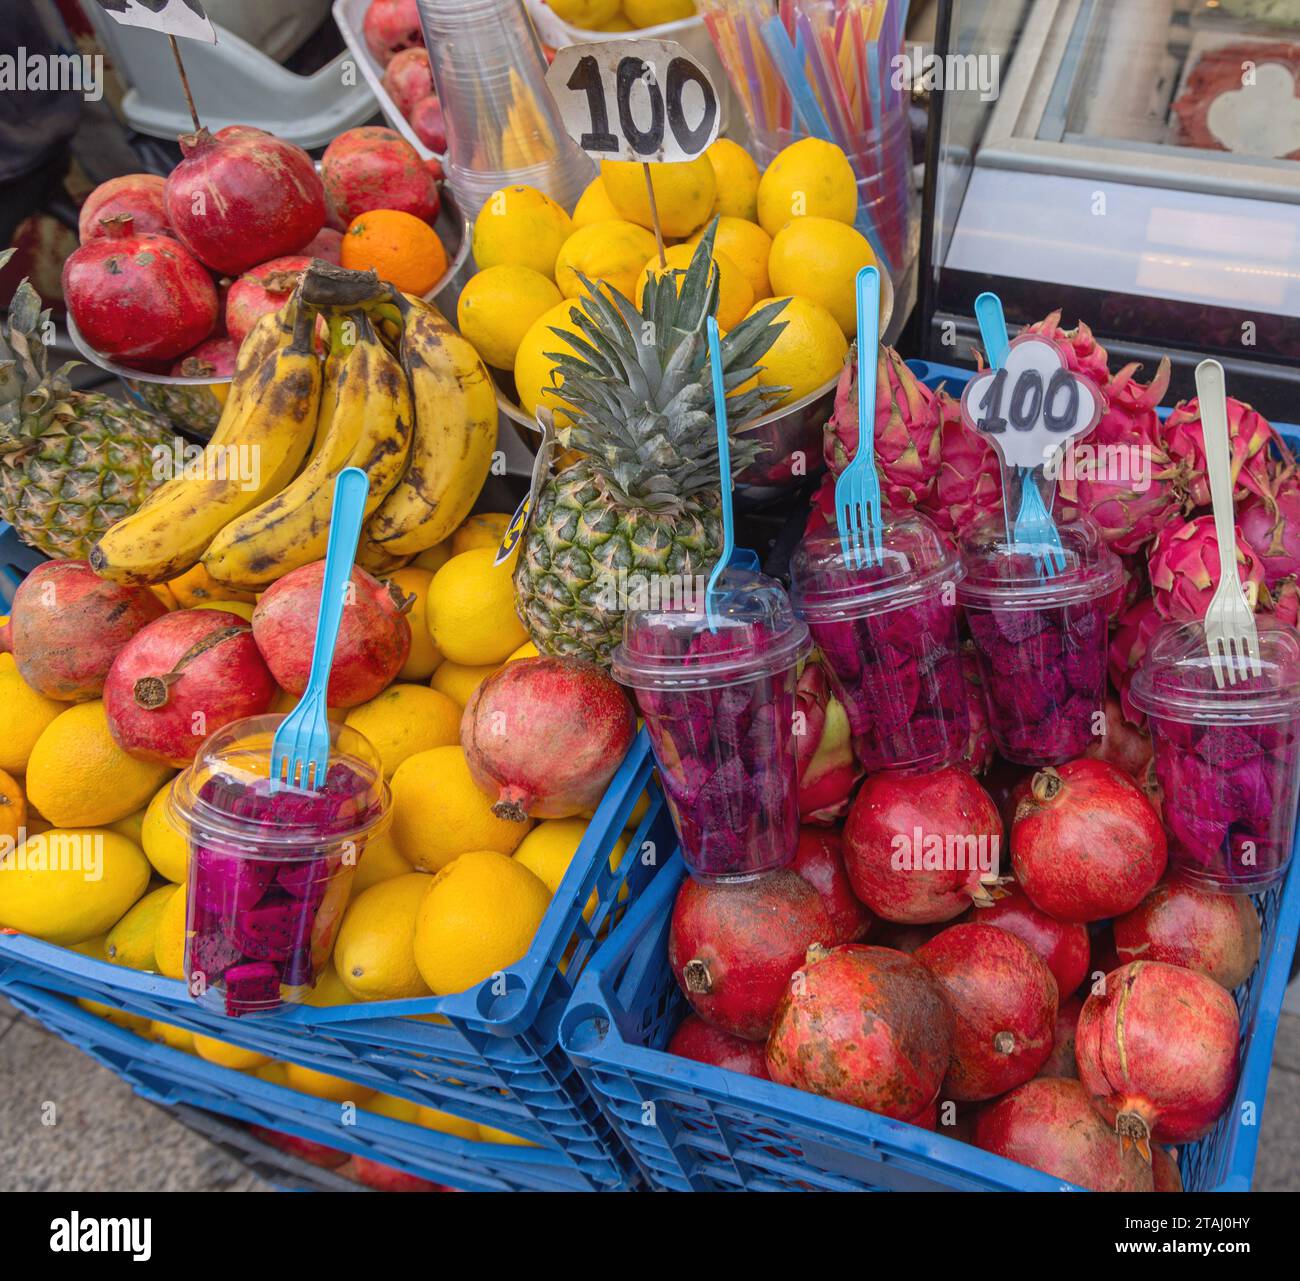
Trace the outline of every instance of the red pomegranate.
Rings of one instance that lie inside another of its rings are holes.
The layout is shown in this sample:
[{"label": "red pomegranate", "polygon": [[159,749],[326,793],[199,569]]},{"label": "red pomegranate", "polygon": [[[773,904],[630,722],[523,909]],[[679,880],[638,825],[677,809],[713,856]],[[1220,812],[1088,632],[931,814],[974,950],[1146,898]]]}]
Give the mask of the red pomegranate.
[{"label": "red pomegranate", "polygon": [[306,255],[291,255],[273,259],[252,268],[233,282],[228,293],[225,310],[225,320],[228,335],[240,344],[262,316],[282,309],[313,259]]},{"label": "red pomegranate", "polygon": [[1059,992],[1064,995],[1074,992],[1088,975],[1090,948],[1088,929],[1082,924],[1061,922],[1038,909],[1018,885],[1012,882],[1003,888],[1003,894],[990,904],[973,908],[964,919],[1006,930],[1022,940],[1045,962],[1056,980]]},{"label": "red pomegranate", "polygon": [[363,24],[363,36],[371,54],[380,65],[386,67],[396,54],[407,48],[423,44],[423,33],[420,23],[416,0],[373,0],[366,12]]},{"label": "red pomegranate", "polygon": [[102,223],[103,235],[85,243],[68,257],[63,268],[63,290],[69,311],[84,339],[99,353],[132,364],[173,361],[212,333],[218,317],[217,292],[210,275],[177,240],[168,235],[135,232],[131,215],[123,214]]},{"label": "red pomegranate", "polygon": [[[414,601],[390,583],[383,583],[358,567],[351,574],[352,590],[344,607],[326,698],[332,708],[349,708],[370,700],[391,684],[409,657],[412,633],[405,614]],[[317,561],[287,573],[263,593],[254,610],[252,623],[255,642],[280,687],[297,698],[306,689],[319,610],[325,561]]]},{"label": "red pomegranate", "polygon": [[1062,1000],[1058,1009],[1051,1053],[1035,1075],[1042,1077],[1059,1077],[1077,1079],[1078,1074],[1075,1053],[1075,1041],[1078,1019],[1084,1000],[1077,993]]},{"label": "red pomegranate", "polygon": [[761,1041],[747,1040],[712,1026],[692,1012],[682,1021],[666,1048],[669,1053],[698,1062],[768,1080],[764,1046]]},{"label": "red pomegranate", "polygon": [[140,173],[116,177],[101,184],[93,190],[82,205],[79,216],[79,237],[82,244],[105,235],[103,222],[125,214],[132,218],[135,231],[141,233],[170,235],[171,231],[165,211],[163,196],[165,180],[156,174]]},{"label": "red pomegranate", "polygon": [[11,606],[8,648],[25,683],[47,697],[58,701],[79,702],[99,698],[115,656],[139,631],[168,611],[148,587],[122,585],[99,578],[85,561],[46,561],[30,572],[17,589]]},{"label": "red pomegranate", "polygon": [[944,989],[955,1018],[951,1063],[944,1084],[944,1096],[960,1101],[981,1101],[1001,1094],[1032,1078],[1052,1051],[1058,1000],[1055,978],[1029,945],[1008,932],[983,924],[960,924],[946,929],[914,952],[914,959],[927,967]]},{"label": "red pomegranate", "polygon": [[1079,1076],[1105,1120],[1124,1138],[1136,1142],[1149,1160],[1149,1140],[1182,1144],[1206,1134],[1230,1103],[1237,1076],[1238,1012],[1232,996],[1212,980],[1191,970],[1159,962],[1132,962],[1107,976],[1103,995],[1091,994],[1084,1003],[1075,1037]]},{"label": "red pomegranate", "polygon": [[353,1153],[344,1166],[340,1168],[339,1173],[377,1191],[395,1193],[428,1193],[444,1190],[441,1185],[399,1169]]},{"label": "red pomegranate", "polygon": [[239,343],[228,336],[209,338],[194,348],[174,364],[170,372],[172,376],[221,378],[233,375],[238,354]]},{"label": "red pomegranate", "polygon": [[277,695],[275,681],[257,649],[250,624],[237,615],[221,610],[186,610],[170,613],[148,625],[127,643],[112,663],[104,688],[104,704],[114,741],[131,755],[184,768],[209,734],[240,718],[266,713]]},{"label": "red pomegranate", "polygon": [[859,942],[866,938],[872,924],[872,914],[854,895],[844,867],[840,834],[832,829],[805,826],[800,829],[798,844],[791,869],[813,886],[821,898],[832,924],[832,935],[826,946]]},{"label": "red pomegranate", "polygon": [[788,989],[790,977],[802,964],[811,945],[831,935],[832,926],[817,892],[794,872],[783,869],[747,882],[709,886],[688,878],[681,885],[674,905],[669,943],[669,963],[681,989],[697,1014],[715,1027],[747,1040],[761,1040],[768,1035],[777,1006]]},{"label": "red pomegranate", "polygon": [[165,200],[168,218],[177,235],[197,258],[214,270],[233,277],[259,263],[300,251],[320,230],[326,218],[324,189],[311,159],[300,147],[248,126],[230,126],[212,134],[205,129],[179,138],[183,158],[166,180]]},{"label": "red pomegranate", "polygon": [[394,130],[381,127],[360,127],[345,132],[331,142],[322,158],[322,176],[332,206],[346,223],[373,209],[398,209],[429,222],[435,219],[441,206],[437,182],[423,164],[417,151]]},{"label": "red pomegranate", "polygon": [[395,55],[389,63],[383,77],[383,86],[402,117],[406,119],[417,102],[435,92],[427,50],[422,45],[404,49]]},{"label": "red pomegranate", "polygon": [[340,265],[343,234],[341,230],[326,225],[317,234],[302,250],[302,256],[309,258],[318,258],[335,265]]},{"label": "red pomegranate", "polygon": [[1261,931],[1258,917],[1249,897],[1208,892],[1174,877],[1161,882],[1137,907],[1113,923],[1115,949],[1121,964],[1137,960],[1165,962],[1201,972],[1231,992],[1246,981],[1260,957]]},{"label": "red pomegranate", "polygon": [[986,901],[991,897],[986,886],[997,878],[1002,826],[995,804],[974,777],[957,766],[906,778],[880,773],[866,779],[853,804],[844,831],[844,857],[850,881],[857,896],[881,918],[907,925],[951,921],[974,901]]},{"label": "red pomegranate", "polygon": [[431,95],[421,99],[414,105],[408,119],[412,129],[423,144],[431,150],[441,155],[445,153],[447,146],[446,126],[444,114],[440,101],[436,96]]},{"label": "red pomegranate", "polygon": [[1030,794],[1019,802],[1011,835],[1011,855],[1016,878],[1036,906],[1061,921],[1086,923],[1122,914],[1134,908],[1160,879],[1167,862],[1166,837],[1158,816],[1137,783],[1114,764],[1084,758],[1034,774]]},{"label": "red pomegranate", "polygon": [[1031,1081],[981,1110],[974,1126],[974,1144],[981,1149],[1038,1170],[1053,1177],[1095,1191],[1152,1192],[1153,1188],[1152,1170],[1137,1153],[1117,1140],[1090,1104],[1086,1090],[1076,1081],[1043,1077]]},{"label": "red pomegranate", "polygon": [[251,1124],[248,1130],[254,1137],[281,1151],[291,1154],[323,1168],[336,1168],[348,1161],[348,1154],[319,1143],[290,1134]]},{"label": "red pomegranate", "polygon": [[1185,1191],[1177,1161],[1177,1149],[1164,1147],[1158,1144],[1152,1146],[1152,1160],[1151,1167],[1155,1192],[1180,1193]]},{"label": "red pomegranate", "polygon": [[775,1015],[766,1049],[771,1080],[902,1120],[928,1119],[948,1066],[953,1037],[953,1013],[940,985],[929,971],[912,958],[888,949],[852,944],[826,951],[812,950],[797,982],[788,984]]},{"label": "red pomegranate", "polygon": [[461,721],[460,739],[472,777],[481,790],[495,798],[491,809],[498,817],[514,821],[572,817],[595,809],[636,735],[636,715],[625,691],[594,663],[572,658],[538,657],[509,662],[482,682],[472,694]]},{"label": "red pomegranate", "polygon": [[1085,753],[1086,757],[1111,762],[1140,783],[1154,754],[1150,733],[1133,725],[1125,718],[1119,698],[1108,694],[1105,703],[1105,721],[1103,734],[1094,740]]}]

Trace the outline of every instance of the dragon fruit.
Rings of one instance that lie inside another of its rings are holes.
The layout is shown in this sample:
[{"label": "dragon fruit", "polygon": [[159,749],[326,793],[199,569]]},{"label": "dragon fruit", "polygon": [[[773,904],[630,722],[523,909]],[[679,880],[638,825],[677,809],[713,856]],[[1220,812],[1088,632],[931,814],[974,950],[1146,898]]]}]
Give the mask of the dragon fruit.
[{"label": "dragon fruit", "polygon": [[832,695],[825,669],[819,662],[809,661],[799,679],[796,692],[798,711],[802,718],[798,725],[797,739],[798,793],[801,822],[829,825],[847,813],[853,791],[864,773],[854,754],[848,718],[841,703]]},{"label": "dragon fruit", "polygon": [[[1281,452],[1283,447],[1277,434],[1267,420],[1249,405],[1229,397],[1227,407],[1234,498],[1241,500],[1252,494],[1261,496],[1267,492],[1270,479],[1272,451],[1275,446]],[[1185,494],[1185,510],[1189,512],[1209,506],[1211,502],[1204,441],[1198,401],[1193,399],[1178,403],[1164,424],[1163,437],[1168,454],[1180,471],[1180,485]]]},{"label": "dragon fruit", "polygon": [[232,967],[225,972],[226,1013],[233,1017],[263,1009],[272,1008],[279,1004],[281,975],[274,965],[267,962],[254,962]]},{"label": "dragon fruit", "polygon": [[963,760],[974,775],[980,776],[992,765],[996,749],[988,719],[984,684],[980,675],[979,662],[973,642],[965,641],[962,648],[962,671],[965,682],[968,717],[970,729]]},{"label": "dragon fruit", "polygon": [[1237,527],[1240,536],[1255,554],[1263,568],[1266,586],[1271,590],[1300,573],[1300,477],[1295,473],[1287,473],[1278,485],[1268,485],[1261,496],[1253,496],[1240,506],[1237,513]]},{"label": "dragon fruit", "polygon": [[1061,329],[1061,310],[1057,309],[1041,321],[1026,326],[1021,332],[1038,334],[1052,341],[1062,353],[1069,369],[1088,377],[1104,392],[1108,391],[1109,372],[1107,352],[1096,340],[1089,326],[1081,320],[1074,330]]},{"label": "dragon fruit", "polygon": [[1280,621],[1291,627],[1300,627],[1300,582],[1295,575],[1284,579],[1269,590],[1269,605],[1274,616]]},{"label": "dragon fruit", "polygon": [[1145,724],[1145,716],[1133,706],[1129,698],[1129,687],[1137,668],[1162,620],[1153,599],[1145,597],[1124,608],[1119,615],[1109,646],[1108,659],[1110,677],[1120,697],[1121,706],[1127,719],[1134,725]]},{"label": "dragon fruit", "polygon": [[995,450],[984,437],[964,427],[961,421],[960,403],[941,388],[937,393],[941,419],[939,468],[932,495],[919,505],[942,532],[958,537],[965,536],[979,524],[999,516],[1002,502],[1001,467]]},{"label": "dragon fruit", "polygon": [[[1164,619],[1183,620],[1203,618],[1219,581],[1219,557],[1213,515],[1202,515],[1182,524],[1169,525],[1160,533],[1150,555],[1149,571],[1156,608]],[[1264,566],[1237,529],[1237,558],[1238,571],[1252,608],[1258,608],[1261,587],[1265,580]]]}]

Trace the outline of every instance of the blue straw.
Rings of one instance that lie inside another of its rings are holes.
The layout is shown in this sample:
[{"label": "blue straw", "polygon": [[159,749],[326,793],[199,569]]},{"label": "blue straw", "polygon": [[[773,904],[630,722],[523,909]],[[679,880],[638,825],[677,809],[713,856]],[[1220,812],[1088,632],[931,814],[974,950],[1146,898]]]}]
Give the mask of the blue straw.
[{"label": "blue straw", "polygon": [[810,135],[828,142],[834,142],[833,135],[788,35],[778,16],[774,15],[762,23],[760,32],[771,56],[786,83],[804,128]]},{"label": "blue straw", "polygon": [[709,351],[720,469],[720,487],[723,525],[723,549],[707,583],[705,601],[710,630],[717,633],[716,586],[721,576],[729,565],[735,550],[734,521],[732,505],[732,483],[726,401],[718,326],[715,318],[710,315],[705,323]]}]

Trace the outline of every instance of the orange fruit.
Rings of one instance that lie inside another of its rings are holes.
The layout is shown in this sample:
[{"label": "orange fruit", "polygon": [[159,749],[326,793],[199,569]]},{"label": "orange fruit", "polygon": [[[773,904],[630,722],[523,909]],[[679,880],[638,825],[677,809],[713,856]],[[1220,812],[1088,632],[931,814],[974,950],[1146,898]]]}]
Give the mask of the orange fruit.
[{"label": "orange fruit", "polygon": [[342,266],[354,270],[374,269],[380,277],[401,291],[421,296],[428,294],[446,271],[448,263],[446,252],[436,232],[427,224],[413,215],[400,210],[372,210],[353,219],[344,236],[340,255]]},{"label": "orange fruit", "polygon": [[24,825],[26,818],[26,802],[20,784],[10,775],[0,769],[0,841],[6,846],[10,843],[17,844],[19,831]]},{"label": "orange fruit", "polygon": [[191,608],[203,603],[218,601],[233,601],[254,602],[255,596],[251,593],[221,587],[211,578],[201,561],[166,585],[177,604],[183,608]]}]

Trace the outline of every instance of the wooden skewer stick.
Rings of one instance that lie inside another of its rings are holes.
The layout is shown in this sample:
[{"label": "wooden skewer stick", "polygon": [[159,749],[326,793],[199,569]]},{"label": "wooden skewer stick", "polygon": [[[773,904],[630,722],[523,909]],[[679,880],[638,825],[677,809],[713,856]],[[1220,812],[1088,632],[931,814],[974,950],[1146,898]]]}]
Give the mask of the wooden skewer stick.
[{"label": "wooden skewer stick", "polygon": [[657,244],[659,263],[661,270],[666,269],[666,260],[664,242],[649,163],[643,161],[643,167],[654,231]]},{"label": "wooden skewer stick", "polygon": [[188,108],[191,115],[195,132],[199,131],[202,127],[195,105],[180,51],[176,37],[168,32],[168,37],[178,70]]}]

